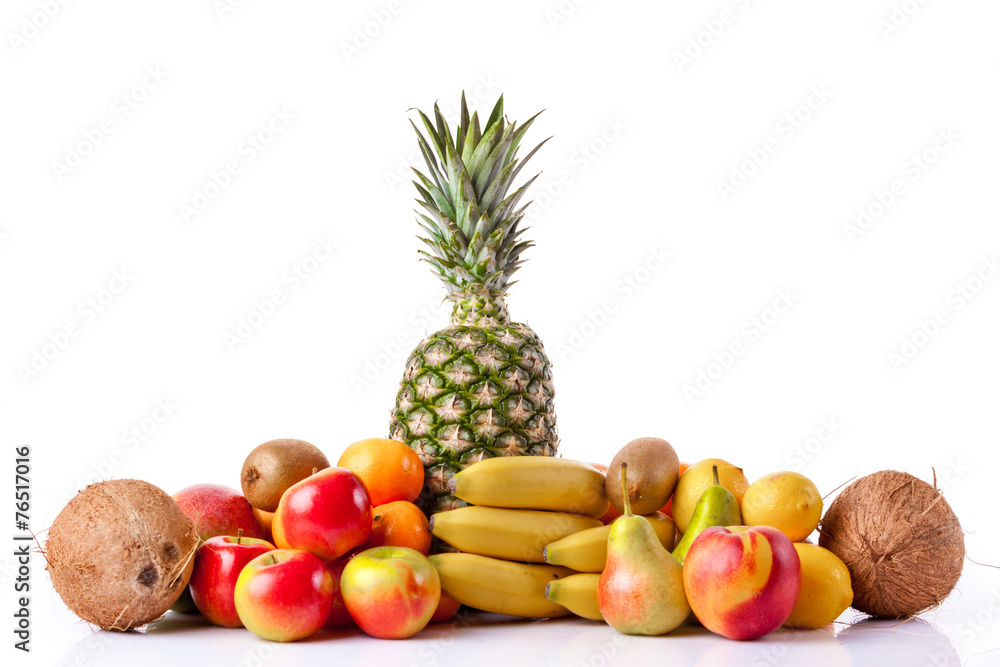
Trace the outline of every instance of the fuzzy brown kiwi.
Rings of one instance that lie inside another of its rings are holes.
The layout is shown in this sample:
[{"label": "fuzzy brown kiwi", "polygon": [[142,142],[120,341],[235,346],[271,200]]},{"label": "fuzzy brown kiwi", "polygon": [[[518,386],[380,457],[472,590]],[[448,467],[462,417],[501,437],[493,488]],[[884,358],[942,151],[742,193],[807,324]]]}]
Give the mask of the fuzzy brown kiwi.
[{"label": "fuzzy brown kiwi", "polygon": [[66,605],[82,619],[107,630],[127,630],[146,625],[164,614],[185,590],[192,572],[198,540],[194,525],[170,496],[156,486],[140,480],[122,479],[95,483],[80,491],[60,512],[49,530],[44,552],[52,584]]},{"label": "fuzzy brown kiwi", "polygon": [[[610,471],[620,470],[623,462],[627,463],[629,503],[633,514],[647,515],[655,512],[664,506],[673,491],[679,477],[679,459],[673,447],[664,439],[652,437],[642,437],[629,442],[617,453],[609,467]],[[624,512],[624,505],[621,481],[618,475],[608,474],[606,482],[606,492],[610,502],[619,512]]]},{"label": "fuzzy brown kiwi", "polygon": [[329,459],[316,447],[306,441],[295,439],[274,439],[259,445],[250,452],[243,465],[241,472],[241,483],[243,494],[254,508],[267,512],[275,512],[282,495],[288,488],[317,471],[330,467]]}]

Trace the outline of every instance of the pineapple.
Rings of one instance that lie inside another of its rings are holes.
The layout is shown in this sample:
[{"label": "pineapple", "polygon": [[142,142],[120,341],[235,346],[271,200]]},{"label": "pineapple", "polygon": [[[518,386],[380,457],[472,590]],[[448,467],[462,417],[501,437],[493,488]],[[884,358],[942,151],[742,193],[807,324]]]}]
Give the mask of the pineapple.
[{"label": "pineapple", "polygon": [[451,326],[428,336],[410,354],[391,416],[390,435],[417,451],[425,466],[425,484],[418,503],[428,515],[466,504],[450,495],[449,482],[455,473],[486,457],[519,455],[555,455],[558,447],[551,365],[538,336],[529,326],[511,321],[504,300],[513,275],[523,262],[519,256],[534,244],[520,239],[523,228],[518,228],[528,205],[517,206],[536,175],[508,196],[508,190],[519,171],[545,140],[520,161],[516,156],[520,140],[537,115],[520,126],[504,121],[502,95],[482,130],[477,112],[470,117],[463,93],[460,122],[454,137],[436,103],[433,121],[418,111],[427,133],[426,138],[412,121],[427,168],[427,175],[414,169],[421,210],[417,210],[423,241],[430,251],[419,251],[443,282],[452,305]]}]

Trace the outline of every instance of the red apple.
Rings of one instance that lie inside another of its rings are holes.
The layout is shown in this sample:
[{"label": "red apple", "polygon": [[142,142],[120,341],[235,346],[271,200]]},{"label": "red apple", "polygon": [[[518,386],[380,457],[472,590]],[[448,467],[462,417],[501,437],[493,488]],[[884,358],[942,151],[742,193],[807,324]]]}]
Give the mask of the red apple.
[{"label": "red apple", "polygon": [[326,568],[332,577],[334,586],[332,603],[330,613],[323,627],[328,628],[337,628],[354,625],[354,621],[351,617],[345,606],[341,590],[341,577],[348,562],[363,550],[359,548],[351,551],[341,557],[326,563]]},{"label": "red apple", "polygon": [[733,639],[752,639],[766,635],[782,625],[795,607],[801,584],[801,571],[799,557],[791,541],[782,533],[773,527],[759,526],[737,531],[716,526],[705,529],[692,543],[685,559],[683,571],[684,586],[690,606],[700,622],[711,631]]},{"label": "red apple", "polygon": [[173,497],[186,515],[194,522],[199,538],[203,540],[220,535],[237,535],[241,529],[245,537],[264,539],[268,536],[254,517],[251,506],[241,493],[224,485],[212,484],[195,484],[176,493]]},{"label": "red apple", "polygon": [[239,536],[218,536],[207,539],[198,549],[189,586],[194,603],[203,616],[216,625],[234,628],[243,626],[235,609],[234,594],[237,580],[244,566],[256,557],[275,548],[272,544],[264,540]]},{"label": "red apple", "polygon": [[354,557],[345,567],[341,582],[341,592],[350,615],[363,631],[372,636],[385,639],[402,639],[414,635],[426,626],[437,608],[441,592],[439,574],[424,555],[412,548],[387,546],[368,549]]},{"label": "red apple", "polygon": [[329,616],[333,594],[333,582],[322,561],[316,556],[308,552],[288,549],[278,549],[259,555],[245,565],[236,582],[234,597],[236,611],[242,624],[256,635],[268,640],[286,642],[305,638],[319,630]]},{"label": "red apple", "polygon": [[275,544],[280,548],[286,548],[306,550],[326,561],[335,559],[366,542],[372,529],[370,497],[363,482],[352,471],[339,467],[332,467],[320,471],[288,488],[282,496],[273,517],[272,530]]}]

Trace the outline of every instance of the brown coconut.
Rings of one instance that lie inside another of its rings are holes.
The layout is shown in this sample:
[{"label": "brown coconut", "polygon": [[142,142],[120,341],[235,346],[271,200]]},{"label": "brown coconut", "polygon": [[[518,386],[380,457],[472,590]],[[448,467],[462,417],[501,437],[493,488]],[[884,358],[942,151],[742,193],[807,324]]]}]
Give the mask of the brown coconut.
[{"label": "brown coconut", "polygon": [[48,571],[54,587],[67,606],[82,619],[107,630],[123,630],[144,626],[164,614],[185,590],[191,575],[198,540],[193,524],[171,497],[156,486],[139,480],[124,479],[95,483],[85,488],[64,507],[49,530],[45,550]]},{"label": "brown coconut", "polygon": [[849,485],[831,504],[821,523],[819,544],[841,557],[850,572],[854,598],[852,606],[859,611],[876,617],[897,618],[915,615],[941,603],[954,588],[961,574],[965,557],[964,534],[957,518],[940,492],[933,486],[907,473],[885,470],[864,477]]}]

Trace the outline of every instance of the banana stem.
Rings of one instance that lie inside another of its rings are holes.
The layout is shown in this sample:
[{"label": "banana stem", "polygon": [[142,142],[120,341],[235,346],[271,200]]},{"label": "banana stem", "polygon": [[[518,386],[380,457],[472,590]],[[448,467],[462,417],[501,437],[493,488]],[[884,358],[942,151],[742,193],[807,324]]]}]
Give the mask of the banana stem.
[{"label": "banana stem", "polygon": [[629,495],[626,475],[627,463],[623,462],[621,466],[622,494],[623,498],[624,516],[632,516],[629,499]]}]

